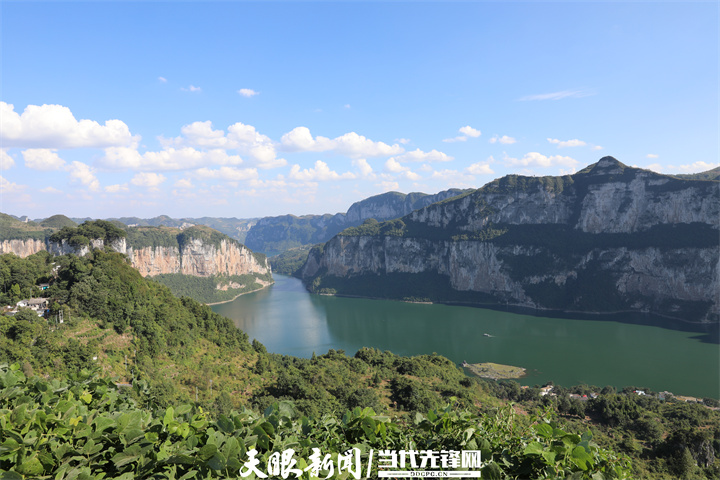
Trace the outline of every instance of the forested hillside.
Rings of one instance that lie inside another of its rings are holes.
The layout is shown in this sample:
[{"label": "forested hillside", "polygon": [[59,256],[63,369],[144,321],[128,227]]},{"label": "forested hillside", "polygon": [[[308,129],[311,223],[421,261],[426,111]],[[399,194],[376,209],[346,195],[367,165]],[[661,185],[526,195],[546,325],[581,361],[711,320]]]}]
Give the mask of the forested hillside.
[{"label": "forested hillside", "polygon": [[[314,446],[335,456],[356,445],[366,460],[368,449],[480,449],[484,455],[483,478],[531,478],[560,477],[587,478],[600,471],[608,478],[715,478],[720,472],[720,414],[705,406],[632,394],[634,387],[622,392],[590,386],[556,389],[557,396],[541,396],[539,388],[521,389],[516,383],[469,378],[448,359],[434,354],[409,358],[365,348],[351,357],[337,350],[305,359],[272,354],[208,307],[188,298],[176,299],[166,287],[139,275],[122,255],[96,250],[83,259],[73,256],[51,257],[44,251],[23,260],[13,255],[0,255],[0,280],[4,305],[42,294],[51,302],[44,318],[25,308],[12,316],[0,315],[0,390],[0,469],[18,472],[5,478],[101,478],[224,478],[235,478],[254,447],[264,469],[271,454],[293,447],[298,458],[308,459]],[[597,398],[583,401],[569,395],[598,392]],[[39,283],[50,283],[50,289],[38,291]],[[630,458],[631,470],[626,470],[625,454]],[[116,387],[114,382],[127,383],[132,387]]]}]

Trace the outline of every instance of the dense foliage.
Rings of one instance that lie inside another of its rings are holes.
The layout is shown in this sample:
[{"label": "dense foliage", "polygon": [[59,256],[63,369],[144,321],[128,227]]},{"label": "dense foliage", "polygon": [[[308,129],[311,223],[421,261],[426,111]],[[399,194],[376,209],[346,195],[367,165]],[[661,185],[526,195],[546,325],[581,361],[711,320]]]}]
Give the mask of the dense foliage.
[{"label": "dense foliage", "polygon": [[284,275],[296,276],[304,264],[308,257],[308,253],[313,246],[314,245],[307,245],[294,248],[268,259],[270,263],[273,273]]},{"label": "dense foliage", "polygon": [[169,227],[159,226],[157,227],[130,227],[126,229],[127,237],[127,246],[136,249],[151,247],[170,247],[179,248],[178,236],[180,229]]},{"label": "dense foliage", "polygon": [[242,294],[261,289],[264,285],[258,282],[273,283],[272,277],[270,273],[262,275],[257,274],[235,275],[230,276],[224,275],[219,275],[207,277],[202,277],[179,274],[162,274],[151,277],[152,279],[168,287],[175,296],[181,297],[186,296],[208,304],[228,301]]},{"label": "dense foliage", "polygon": [[[293,478],[349,478],[350,467],[341,475],[338,457],[350,448],[356,448],[362,465],[372,461],[369,452],[383,449],[424,451],[481,450],[483,462],[482,471],[484,478],[565,478],[589,478],[597,472],[609,479],[629,477],[628,459],[596,446],[589,431],[581,436],[565,432],[551,418],[541,417],[518,423],[512,408],[481,415],[449,407],[432,410],[426,416],[418,414],[413,422],[398,423],[367,408],[357,408],[341,416],[301,417],[290,402],[276,403],[259,415],[245,409],[212,419],[199,408],[186,404],[161,410],[141,406],[147,399],[136,386],[139,402],[119,391],[111,381],[74,374],[69,382],[47,381],[37,377],[28,378],[15,366],[0,369],[0,466],[8,479],[37,478],[71,479],[78,478],[99,479],[105,477],[121,479],[144,478],[235,478],[247,476],[251,457],[257,460],[256,470],[262,473],[272,473],[273,457],[291,449],[295,460]],[[317,462],[315,470],[309,463],[317,453],[335,461],[337,472],[330,471],[330,462]],[[375,459],[370,471],[378,472],[378,463]],[[353,478],[366,477],[359,472]]]},{"label": "dense foliage", "polygon": [[[364,448],[451,448],[480,449],[491,462],[482,478],[588,476],[594,472],[637,478],[715,478],[720,472],[720,414],[704,406],[634,394],[635,386],[619,393],[611,387],[555,387],[556,397],[540,397],[538,388],[521,389],[517,383],[469,378],[447,358],[433,354],[409,358],[365,348],[350,357],[340,350],[303,359],[268,353],[260,341],[251,341],[227,319],[190,298],[176,299],[165,286],[141,277],[120,254],[97,251],[85,258],[70,256],[51,258],[45,251],[22,260],[12,255],[0,256],[2,278],[24,282],[23,289],[46,277],[52,286],[43,292],[52,302],[48,319],[24,310],[13,317],[0,316],[0,363],[18,363],[20,367],[0,369],[0,469],[18,472],[14,477],[89,478],[132,478],[234,478],[247,450],[254,446],[262,463],[274,452],[294,447],[298,458],[308,459],[313,444],[336,455],[354,444]],[[109,381],[76,373],[89,368],[133,385],[118,389]],[[599,397],[584,402],[569,395],[597,392]],[[632,459],[632,473],[626,472],[624,453]],[[56,323],[61,310],[66,322]],[[717,405],[717,399],[707,399],[706,404]],[[264,417],[252,412],[266,410]]]},{"label": "dense foliage", "polygon": [[60,243],[64,241],[75,247],[80,247],[89,245],[92,240],[102,240],[108,243],[127,237],[125,231],[113,223],[105,220],[96,220],[94,221],[88,221],[76,227],[66,226],[49,236],[49,241],[56,243]]},{"label": "dense foliage", "polygon": [[44,240],[47,235],[49,230],[46,228],[33,222],[23,222],[3,213],[0,213],[0,241],[11,240],[26,240],[31,239],[40,240]]}]

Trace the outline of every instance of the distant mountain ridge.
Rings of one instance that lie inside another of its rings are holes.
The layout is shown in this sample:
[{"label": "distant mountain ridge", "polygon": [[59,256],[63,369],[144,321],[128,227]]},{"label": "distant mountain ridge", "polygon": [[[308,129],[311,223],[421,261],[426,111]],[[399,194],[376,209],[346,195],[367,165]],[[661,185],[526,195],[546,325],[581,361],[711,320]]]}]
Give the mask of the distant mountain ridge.
[{"label": "distant mountain ridge", "polygon": [[399,219],[379,223],[371,222],[343,231],[324,245],[312,250],[300,273],[309,289],[314,292],[403,299],[511,305],[556,310],[592,312],[634,311],[654,313],[691,321],[718,322],[720,286],[720,181],[684,179],[629,167],[609,156],[575,174],[558,177],[529,177],[510,175],[496,180],[479,189],[417,210]]},{"label": "distant mountain ridge", "polygon": [[253,250],[273,255],[287,251],[293,248],[325,242],[344,229],[359,225],[365,220],[371,218],[381,221],[400,217],[425,206],[465,193],[468,190],[450,189],[432,195],[418,192],[407,194],[396,192],[388,192],[370,197],[352,204],[346,213],[298,216],[288,215],[262,218],[249,230],[245,242],[247,246]]}]

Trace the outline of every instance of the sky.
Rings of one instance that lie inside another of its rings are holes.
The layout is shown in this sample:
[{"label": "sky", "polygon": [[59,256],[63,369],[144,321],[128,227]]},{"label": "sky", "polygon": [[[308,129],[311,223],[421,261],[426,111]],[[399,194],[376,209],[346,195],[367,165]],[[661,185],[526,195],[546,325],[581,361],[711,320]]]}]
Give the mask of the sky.
[{"label": "sky", "polygon": [[719,166],[719,4],[715,2],[316,2],[47,2],[2,0],[0,8],[0,212],[40,219],[61,213],[73,217],[255,217],[345,212],[355,201],[389,191],[434,193],[451,188],[477,188],[505,174],[558,175],[573,173],[609,154],[626,164],[665,173],[696,173]]}]

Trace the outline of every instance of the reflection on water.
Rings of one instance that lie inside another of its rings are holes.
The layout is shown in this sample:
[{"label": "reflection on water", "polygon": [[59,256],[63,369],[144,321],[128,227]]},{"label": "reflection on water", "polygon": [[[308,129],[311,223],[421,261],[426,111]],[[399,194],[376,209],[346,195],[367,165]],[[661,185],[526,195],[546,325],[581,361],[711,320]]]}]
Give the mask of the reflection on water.
[{"label": "reflection on water", "polygon": [[634,385],[689,395],[720,397],[720,348],[717,343],[697,340],[716,336],[716,332],[709,335],[606,320],[579,320],[533,316],[494,310],[457,306],[412,304],[400,302],[309,295],[298,279],[275,275],[276,284],[261,291],[242,296],[232,302],[214,306],[213,310],[232,319],[238,327],[263,343],[268,351],[309,358],[313,352],[321,354],[332,348],[344,350],[351,355],[364,345],[405,355],[413,355],[437,352],[457,362],[495,362],[525,367],[532,373],[520,382],[532,385],[552,381],[562,385],[586,384],[625,386]]}]

